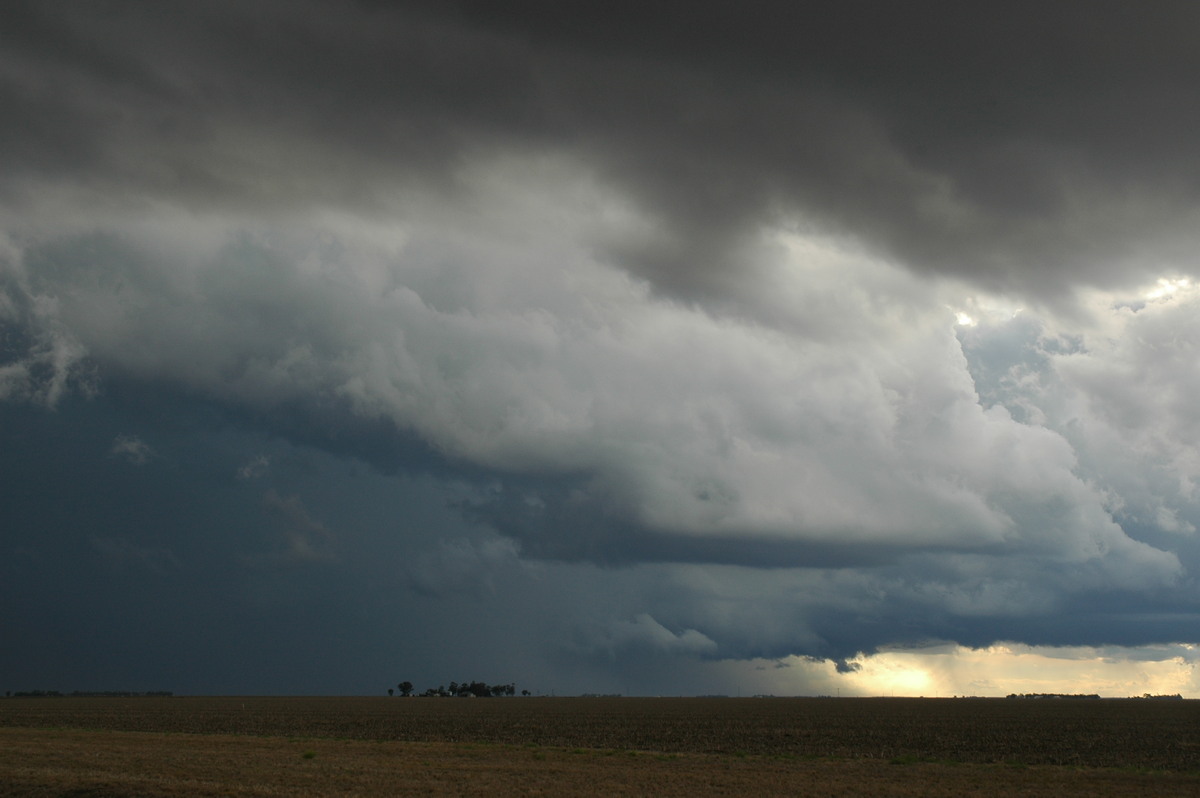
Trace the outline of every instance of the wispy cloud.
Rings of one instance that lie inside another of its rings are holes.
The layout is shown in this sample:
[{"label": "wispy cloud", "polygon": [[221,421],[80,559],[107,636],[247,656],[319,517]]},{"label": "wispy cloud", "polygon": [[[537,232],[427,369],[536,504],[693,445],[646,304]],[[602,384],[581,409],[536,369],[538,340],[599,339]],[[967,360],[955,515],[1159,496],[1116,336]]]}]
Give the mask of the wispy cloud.
[{"label": "wispy cloud", "polygon": [[284,541],[284,547],[268,556],[276,559],[299,563],[317,563],[336,560],[337,537],[324,523],[313,518],[298,495],[282,496],[269,489],[263,496],[262,503],[275,521]]},{"label": "wispy cloud", "polygon": [[143,465],[157,455],[153,449],[137,436],[119,435],[114,441],[109,451],[110,456],[122,459],[136,465]]},{"label": "wispy cloud", "polygon": [[266,474],[270,465],[270,459],[264,455],[258,455],[245,463],[237,469],[237,479],[245,481],[260,478]]}]

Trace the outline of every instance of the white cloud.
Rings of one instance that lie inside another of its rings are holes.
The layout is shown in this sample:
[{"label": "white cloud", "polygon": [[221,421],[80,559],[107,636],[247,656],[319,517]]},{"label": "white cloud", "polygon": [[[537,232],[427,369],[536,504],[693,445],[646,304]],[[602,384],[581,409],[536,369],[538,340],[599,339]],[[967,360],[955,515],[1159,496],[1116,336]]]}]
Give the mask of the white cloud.
[{"label": "white cloud", "polygon": [[22,260],[22,249],[0,230],[0,400],[28,401],[53,408],[71,388],[87,393],[93,388],[91,378],[84,366],[87,348],[60,320],[58,296],[31,289],[29,276]]},{"label": "white cloud", "polygon": [[[1151,291],[1152,297],[1136,288],[1124,293],[1094,292],[1085,297],[1084,314],[1062,320],[1046,314],[1034,327],[1023,321],[997,324],[974,339],[979,358],[1009,361],[997,398],[1010,408],[1063,436],[1077,461],[1076,472],[1099,490],[1120,523],[1190,536],[1200,515],[1196,485],[1200,483],[1200,460],[1192,443],[1200,432],[1200,417],[1192,398],[1200,388],[1200,370],[1191,354],[1200,343],[1200,293],[1185,279],[1169,281],[1170,291]],[[1021,348],[989,349],[990,343],[1008,336],[1021,342]]]},{"label": "white cloud", "polygon": [[144,465],[156,454],[152,448],[137,436],[119,435],[114,441],[110,450],[110,455],[124,459],[136,465]]}]

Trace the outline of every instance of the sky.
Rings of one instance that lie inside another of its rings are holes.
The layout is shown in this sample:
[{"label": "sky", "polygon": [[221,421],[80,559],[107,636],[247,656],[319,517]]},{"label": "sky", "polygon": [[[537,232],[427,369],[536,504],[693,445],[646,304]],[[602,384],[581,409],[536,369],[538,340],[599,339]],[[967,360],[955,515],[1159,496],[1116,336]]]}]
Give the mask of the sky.
[{"label": "sky", "polygon": [[997,695],[1045,692],[1200,695],[1200,279],[1199,6],[1182,2],[638,2],[77,2],[13,1],[0,13],[0,690],[167,690],[188,694],[380,694],[405,679],[422,688],[474,679],[549,694]]}]

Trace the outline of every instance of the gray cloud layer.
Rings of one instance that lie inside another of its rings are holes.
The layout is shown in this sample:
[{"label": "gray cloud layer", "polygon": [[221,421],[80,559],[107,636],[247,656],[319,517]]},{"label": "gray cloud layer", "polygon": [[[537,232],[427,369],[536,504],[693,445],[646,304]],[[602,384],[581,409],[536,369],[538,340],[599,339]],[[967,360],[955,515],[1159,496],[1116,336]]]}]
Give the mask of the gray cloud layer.
[{"label": "gray cloud layer", "polygon": [[[1197,80],[1190,5],[1006,5],[1001,13],[958,4],[757,4],[747,9],[486,4],[211,3],[182,6],[11,3],[0,18],[0,400],[12,417],[115,415],[91,451],[134,485],[151,478],[163,507],[190,503],[189,490],[237,498],[203,523],[251,534],[217,534],[163,514],[122,527],[116,509],[69,520],[104,566],[240,580],[239,599],[266,616],[292,602],[328,622],[351,607],[311,604],[352,582],[358,608],[404,601],[429,611],[418,632],[435,640],[480,602],[537,619],[519,646],[492,634],[479,643],[526,667],[574,667],[602,682],[628,663],[799,655],[845,659],[885,644],[928,641],[1129,644],[1183,640],[1195,628],[1198,496],[1194,286],[1154,280],[1186,274],[1195,237],[1190,92]],[[45,501],[23,497],[4,547],[36,558]],[[65,440],[40,420],[48,452]]]},{"label": "gray cloud layer", "polygon": [[711,296],[746,278],[740,249],[765,219],[796,215],[810,225],[861,238],[917,270],[963,274],[991,288],[1061,291],[1080,281],[1114,284],[1147,265],[1180,264],[1195,243],[1194,88],[1200,68],[1190,37],[1198,12],[1188,3],[1159,3],[1147,11],[1119,3],[1008,4],[993,10],[955,4],[757,3],[747,10],[689,5],[431,4],[301,3],[191,3],[187,9],[94,4],[65,8],[11,3],[5,12],[3,169],[7,196],[28,197],[38,186],[67,184],[96,204],[136,204],[147,197],[203,207],[283,208],[310,203],[383,210],[399,184],[454,194],[463,163],[500,152],[571,154],[625,193],[652,227],[641,241],[623,236],[598,242],[612,257],[667,291]]}]

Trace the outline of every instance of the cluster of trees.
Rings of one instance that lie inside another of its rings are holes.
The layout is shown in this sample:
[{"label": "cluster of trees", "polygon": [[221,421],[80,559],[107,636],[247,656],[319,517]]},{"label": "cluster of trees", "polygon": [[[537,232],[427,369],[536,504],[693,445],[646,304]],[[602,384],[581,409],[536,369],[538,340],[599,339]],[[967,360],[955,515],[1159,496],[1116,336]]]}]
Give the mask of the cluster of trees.
[{"label": "cluster of trees", "polygon": [[[478,681],[460,683],[452,681],[448,687],[441,685],[435,688],[429,688],[418,695],[425,697],[488,697],[511,696],[516,695],[516,688],[514,683],[491,685]],[[395,689],[389,688],[387,692],[391,697],[397,689],[402,697],[407,697],[413,695],[414,685],[407,680],[399,683]],[[522,690],[521,695],[530,696],[529,690]]]},{"label": "cluster of trees", "polygon": [[1141,696],[1135,696],[1134,698],[1153,700],[1183,700],[1182,694],[1160,694],[1154,695],[1146,693]]}]

